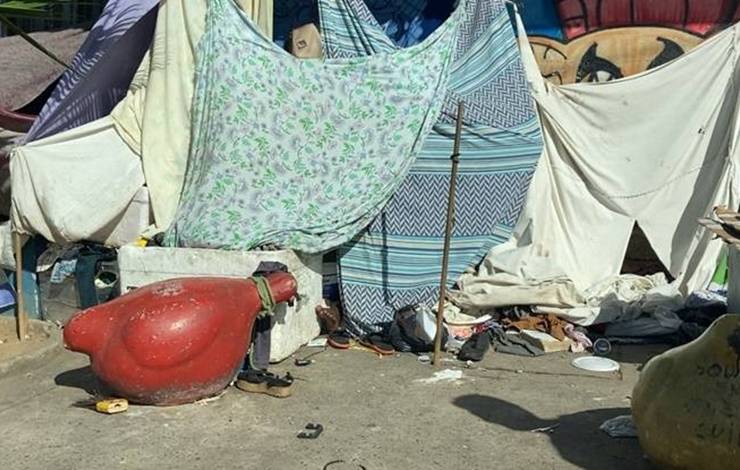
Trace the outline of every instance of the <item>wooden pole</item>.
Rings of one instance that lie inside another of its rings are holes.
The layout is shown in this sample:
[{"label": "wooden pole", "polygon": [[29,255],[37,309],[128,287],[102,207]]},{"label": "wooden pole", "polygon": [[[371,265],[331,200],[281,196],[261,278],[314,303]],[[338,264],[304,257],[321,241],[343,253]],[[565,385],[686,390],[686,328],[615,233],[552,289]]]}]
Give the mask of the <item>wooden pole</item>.
[{"label": "wooden pole", "polygon": [[23,288],[22,244],[21,243],[21,236],[18,232],[13,232],[13,239],[16,263],[16,303],[17,307],[16,314],[16,319],[17,333],[20,341],[24,341],[27,335],[28,329],[28,320],[27,313],[25,309],[25,302]]},{"label": "wooden pole", "polygon": [[436,320],[436,332],[434,346],[433,365],[439,365],[441,349],[442,333],[444,314],[444,308],[446,295],[450,245],[454,222],[455,202],[455,198],[460,151],[460,143],[464,109],[464,105],[462,101],[458,104],[453,152],[451,156],[452,166],[449,189],[447,215],[440,286],[440,294]]}]

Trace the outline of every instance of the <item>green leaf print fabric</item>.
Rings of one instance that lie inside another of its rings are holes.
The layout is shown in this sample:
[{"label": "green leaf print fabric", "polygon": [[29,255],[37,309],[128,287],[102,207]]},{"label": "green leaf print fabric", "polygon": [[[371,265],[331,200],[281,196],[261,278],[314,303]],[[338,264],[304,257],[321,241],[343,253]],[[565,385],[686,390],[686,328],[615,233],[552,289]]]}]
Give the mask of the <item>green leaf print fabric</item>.
[{"label": "green leaf print fabric", "polygon": [[246,250],[269,243],[313,254],[341,245],[362,230],[378,213],[403,180],[439,114],[443,101],[460,13],[456,13],[428,39],[418,46],[389,53],[350,59],[298,60],[265,38],[231,0],[209,0],[206,30],[199,46],[193,120],[193,136],[184,188],[175,221],[167,232],[166,241],[169,246],[201,247]]}]

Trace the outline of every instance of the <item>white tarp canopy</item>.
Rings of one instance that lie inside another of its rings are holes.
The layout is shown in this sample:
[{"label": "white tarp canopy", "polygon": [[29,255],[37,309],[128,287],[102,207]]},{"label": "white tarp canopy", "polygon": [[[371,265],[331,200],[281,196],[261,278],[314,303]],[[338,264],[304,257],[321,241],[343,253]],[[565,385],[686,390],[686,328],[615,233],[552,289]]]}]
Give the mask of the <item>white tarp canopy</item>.
[{"label": "white tarp canopy", "polygon": [[15,149],[11,159],[11,190],[12,200],[11,219],[16,230],[40,234],[48,240],[60,243],[81,240],[106,240],[115,229],[135,195],[145,182],[139,158],[117,134],[112,119],[106,117],[71,130],[21,146]]},{"label": "white tarp canopy", "polygon": [[[717,205],[738,206],[738,171],[740,132],[738,87],[740,83],[739,51],[740,27],[736,24],[675,61],[642,74],[611,82],[556,86],[541,77],[526,37],[520,33],[520,45],[531,90],[538,106],[545,144],[522,216],[511,241],[492,250],[476,275],[465,275],[455,299],[459,306],[484,308],[516,304],[542,304],[567,308],[587,297],[587,290],[618,276],[635,222],[639,224],[659,258],[675,278],[684,293],[706,286],[714,271],[722,244],[696,223]],[[597,318],[592,310],[579,323],[587,324]]]}]

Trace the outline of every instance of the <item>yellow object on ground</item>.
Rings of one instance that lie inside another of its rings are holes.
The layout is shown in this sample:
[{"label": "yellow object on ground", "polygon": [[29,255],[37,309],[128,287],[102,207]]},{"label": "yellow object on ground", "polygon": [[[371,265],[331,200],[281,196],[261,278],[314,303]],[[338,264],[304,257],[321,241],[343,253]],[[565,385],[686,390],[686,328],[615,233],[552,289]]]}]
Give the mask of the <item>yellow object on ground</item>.
[{"label": "yellow object on ground", "polygon": [[740,315],[725,315],[716,320],[700,338],[686,345],[669,351],[650,360],[643,370],[632,396],[632,411],[641,446],[650,459],[661,468],[714,470],[740,468]]},{"label": "yellow object on ground", "polygon": [[96,402],[96,410],[99,412],[109,414],[114,414],[124,412],[128,410],[128,401],[125,399],[109,399]]}]

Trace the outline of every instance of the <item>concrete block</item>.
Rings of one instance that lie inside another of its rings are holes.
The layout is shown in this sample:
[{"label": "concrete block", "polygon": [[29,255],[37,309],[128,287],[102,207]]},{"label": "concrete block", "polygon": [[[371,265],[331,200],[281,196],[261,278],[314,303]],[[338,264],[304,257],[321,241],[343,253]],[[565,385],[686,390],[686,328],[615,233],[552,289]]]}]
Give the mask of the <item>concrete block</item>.
[{"label": "concrete block", "polygon": [[260,262],[274,261],[285,264],[298,281],[299,301],[292,307],[282,303],[276,309],[272,335],[271,362],[282,361],[320,333],[320,327],[315,314],[315,308],[322,300],[322,255],[298,255],[292,251],[231,251],[203,249],[149,247],[143,248],[131,245],[120,248],[118,255],[121,291],[124,293],[139,287],[164,280],[183,277],[213,276],[237,278],[249,277],[257,268]]}]

